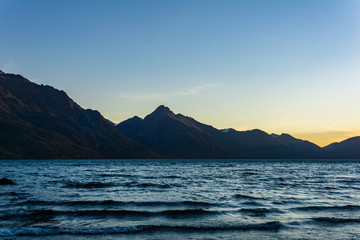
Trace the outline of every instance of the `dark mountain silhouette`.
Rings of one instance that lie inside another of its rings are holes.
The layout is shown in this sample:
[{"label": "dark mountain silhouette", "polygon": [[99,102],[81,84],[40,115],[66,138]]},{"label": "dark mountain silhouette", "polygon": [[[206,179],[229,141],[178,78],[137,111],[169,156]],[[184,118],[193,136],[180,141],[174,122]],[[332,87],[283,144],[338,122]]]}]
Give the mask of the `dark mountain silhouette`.
[{"label": "dark mountain silhouette", "polygon": [[360,137],[353,137],[338,143],[333,143],[323,148],[328,158],[350,159],[360,159]]},{"label": "dark mountain silhouette", "polygon": [[322,149],[318,146],[310,142],[298,139],[295,138],[288,134],[284,134],[279,135],[273,134],[268,134],[265,132],[257,129],[246,131],[236,131],[232,129],[229,129],[223,132],[228,136],[235,140],[243,150],[243,156],[247,158],[318,158],[323,156]]},{"label": "dark mountain silhouette", "polygon": [[277,135],[270,135],[260,130],[244,131],[240,132],[233,129],[220,130],[216,129],[211,126],[203,124],[189,117],[179,114],[175,114],[168,108],[164,106],[159,106],[156,110],[144,118],[134,117],[123,122],[117,125],[118,129],[123,132],[129,137],[138,141],[146,145],[165,156],[173,158],[317,158],[322,156],[322,149],[316,145],[309,142],[294,138],[287,134]]},{"label": "dark mountain silhouette", "polygon": [[50,86],[40,85],[31,82],[20,75],[7,74],[0,71],[0,158],[41,158],[143,158],[156,157],[157,155],[147,147],[130,139],[121,133],[98,112],[90,109],[85,110],[67,96],[65,92],[56,89]]},{"label": "dark mountain silhouette", "polygon": [[339,143],[334,143],[322,148],[308,141],[297,139],[287,134],[275,135],[257,129],[246,131],[237,131],[233,129],[219,130],[209,125],[204,124],[181,114],[174,114],[169,108],[162,105],[143,119],[136,117],[127,120],[115,126],[112,122],[104,118],[98,111],[82,108],[65,93],[50,86],[36,84],[19,75],[7,74],[0,70],[0,158],[44,159],[63,158],[156,158],[160,157],[175,158],[360,158],[360,137],[351,138]]},{"label": "dark mountain silhouette", "polygon": [[168,157],[177,158],[226,158],[230,156],[222,149],[218,137],[223,134],[216,129],[210,126],[198,122],[191,118],[178,114],[175,115],[170,109],[164,106],[159,106],[155,111],[147,116],[143,119],[136,117],[127,120],[117,125],[117,128],[131,138],[140,142],[152,148],[156,151]]}]

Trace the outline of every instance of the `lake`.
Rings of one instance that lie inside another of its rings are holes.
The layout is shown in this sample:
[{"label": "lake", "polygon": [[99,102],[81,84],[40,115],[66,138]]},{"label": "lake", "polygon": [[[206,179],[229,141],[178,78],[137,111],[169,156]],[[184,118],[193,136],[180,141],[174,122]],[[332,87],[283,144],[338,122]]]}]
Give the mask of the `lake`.
[{"label": "lake", "polygon": [[0,160],[0,178],[7,177],[18,184],[13,186],[0,186],[0,238],[7,239],[327,239],[360,239],[360,160]]}]

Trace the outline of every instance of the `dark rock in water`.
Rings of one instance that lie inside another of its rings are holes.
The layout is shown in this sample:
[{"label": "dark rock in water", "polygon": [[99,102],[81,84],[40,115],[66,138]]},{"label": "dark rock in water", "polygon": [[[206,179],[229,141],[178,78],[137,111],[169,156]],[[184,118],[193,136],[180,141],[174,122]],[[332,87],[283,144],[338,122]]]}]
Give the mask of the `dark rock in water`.
[{"label": "dark rock in water", "polygon": [[16,185],[16,183],[11,180],[10,180],[6,178],[2,178],[1,180],[0,178],[0,185]]}]

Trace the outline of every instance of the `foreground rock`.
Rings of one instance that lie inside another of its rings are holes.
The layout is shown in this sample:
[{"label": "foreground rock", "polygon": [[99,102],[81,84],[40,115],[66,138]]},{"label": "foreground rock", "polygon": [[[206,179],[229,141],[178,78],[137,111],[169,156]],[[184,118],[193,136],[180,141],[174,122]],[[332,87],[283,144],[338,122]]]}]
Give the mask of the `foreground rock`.
[{"label": "foreground rock", "polygon": [[2,178],[1,180],[0,178],[0,185],[16,185],[16,183],[11,180],[10,180],[6,178]]}]

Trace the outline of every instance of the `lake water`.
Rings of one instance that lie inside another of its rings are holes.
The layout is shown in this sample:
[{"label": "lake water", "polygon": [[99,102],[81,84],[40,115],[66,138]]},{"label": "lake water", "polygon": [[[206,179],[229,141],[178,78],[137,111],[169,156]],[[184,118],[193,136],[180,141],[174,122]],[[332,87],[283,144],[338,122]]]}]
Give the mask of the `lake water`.
[{"label": "lake water", "polygon": [[182,160],[18,160],[14,161],[0,160],[0,178],[5,177],[14,181],[19,185],[9,186],[0,186],[0,239],[360,239],[360,160]]}]

